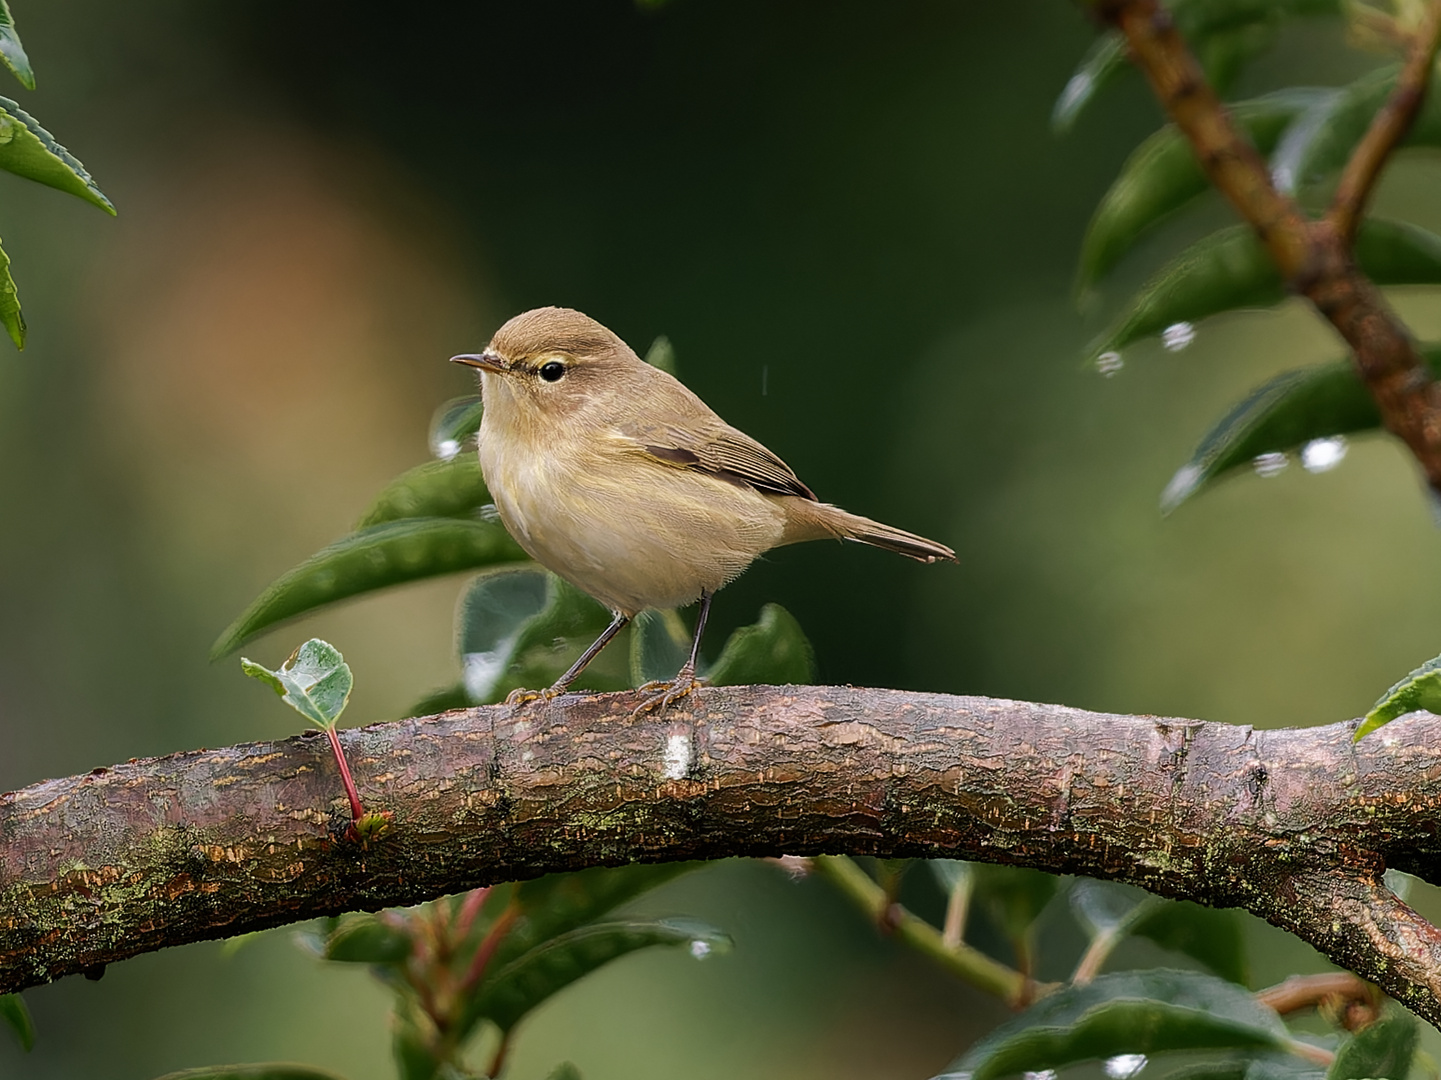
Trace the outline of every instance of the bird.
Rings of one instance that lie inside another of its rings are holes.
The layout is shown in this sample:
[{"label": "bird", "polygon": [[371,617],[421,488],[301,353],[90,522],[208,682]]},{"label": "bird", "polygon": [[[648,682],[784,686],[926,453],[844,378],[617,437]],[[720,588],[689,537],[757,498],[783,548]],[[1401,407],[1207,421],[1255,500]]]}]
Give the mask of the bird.
[{"label": "bird", "polygon": [[823,503],[776,454],[722,419],[676,378],[641,359],[621,338],[593,318],[571,308],[541,307],[518,314],[502,325],[482,352],[453,356],[452,361],[478,370],[483,405],[477,452],[483,476],[504,527],[535,561],[603,604],[614,617],[606,629],[550,688],[513,691],[508,704],[559,697],[625,625],[646,609],[700,605],[689,654],[673,681],[649,683],[636,713],[665,708],[705,684],[696,674],[700,646],[713,595],[771,548],[814,539],[850,539],[930,563],[957,558],[951,547]]}]

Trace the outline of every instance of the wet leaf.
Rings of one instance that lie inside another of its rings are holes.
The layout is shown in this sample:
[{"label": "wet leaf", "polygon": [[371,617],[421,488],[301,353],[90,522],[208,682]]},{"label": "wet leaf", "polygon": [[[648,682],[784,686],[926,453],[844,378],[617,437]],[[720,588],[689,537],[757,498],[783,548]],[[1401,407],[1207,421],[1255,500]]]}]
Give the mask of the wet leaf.
[{"label": "wet leaf", "polygon": [[449,518],[407,518],[362,529],[325,548],[275,581],[220,636],[210,650],[212,659],[226,655],[254,637],[284,621],[335,602],[394,585],[461,571],[528,561],[527,557],[499,523]]},{"label": "wet leaf", "polygon": [[1369,712],[1353,736],[1353,741],[1359,739],[1389,722],[1410,712],[1421,710],[1441,714],[1441,655],[1418,667],[1386,691]]},{"label": "wet leaf", "polygon": [[[1141,289],[1121,318],[1087,350],[1092,364],[1104,353],[1118,351],[1143,338],[1161,334],[1169,327],[1191,323],[1227,311],[1274,306],[1287,297],[1284,285],[1266,250],[1247,225],[1222,229],[1191,246]],[[1441,237],[1411,224],[1369,218],[1358,230],[1355,254],[1358,267],[1378,285],[1441,284]]]},{"label": "wet leaf", "polygon": [[[1211,189],[1186,137],[1169,124],[1142,143],[1130,156],[1093,215],[1083,242],[1077,284],[1078,292],[1090,288],[1114,266],[1148,231]],[[1336,96],[1330,91],[1306,88],[1278,92],[1231,107],[1236,122],[1262,154],[1270,154],[1292,121],[1319,100]]]},{"label": "wet leaf", "polygon": [[[1223,91],[1236,74],[1238,65],[1270,45],[1285,18],[1331,16],[1341,13],[1343,0],[1175,0],[1167,6],[1181,33],[1200,60],[1212,85]],[[1100,89],[1109,84],[1127,65],[1124,41],[1116,31],[1109,31],[1096,40],[1065,87],[1052,112],[1052,126],[1056,131],[1067,131]]]},{"label": "wet leaf", "polygon": [[670,680],[677,673],[689,655],[691,636],[678,612],[673,609],[644,611],[632,622],[630,632],[630,670],[633,685],[640,686],[652,681]]},{"label": "wet leaf", "polygon": [[1123,1053],[1153,1054],[1168,1051],[1233,1048],[1284,1051],[1289,1033],[1275,1012],[1261,1005],[1246,988],[1202,973],[1158,969],[1101,975],[1085,987],[1063,987],[985,1037],[937,1078],[984,1080],[1057,1068],[1076,1062],[1108,1058]]},{"label": "wet leaf", "polygon": [[1339,1047],[1334,1061],[1326,1074],[1326,1080],[1364,1080],[1368,1078],[1388,1078],[1392,1080],[1407,1080],[1418,1037],[1418,1026],[1414,1017],[1398,1008],[1392,1007],[1387,1010],[1381,1018],[1354,1034]]},{"label": "wet leaf", "polygon": [[711,685],[788,684],[807,684],[814,678],[814,663],[811,645],[794,617],[778,604],[771,603],[764,606],[756,623],[736,629],[728,639],[719,657],[705,674]]},{"label": "wet leaf", "polygon": [[266,682],[294,709],[320,728],[332,727],[345,708],[353,685],[352,673],[339,651],[322,639],[310,639],[293,652],[280,669],[273,671],[245,658],[241,660],[242,670],[248,675]]},{"label": "wet leaf", "polygon": [[34,90],[36,85],[34,76],[29,59],[18,35],[10,9],[5,0],[0,0],[0,60],[27,90]]},{"label": "wet leaf", "polygon": [[644,357],[645,362],[673,376],[677,374],[676,357],[675,350],[668,336],[662,335],[655,339]]},{"label": "wet leaf", "polygon": [[28,1007],[20,995],[11,993],[0,995],[0,1021],[10,1028],[25,1051],[31,1051],[35,1041],[35,1029]]},{"label": "wet leaf", "polygon": [[[1374,400],[1349,360],[1282,373],[1261,385],[1220,420],[1203,438],[1187,463],[1177,471],[1161,497],[1162,511],[1169,513],[1202,488],[1230,472],[1248,465],[1262,453],[1289,453],[1316,439],[1381,429],[1381,418]],[[1434,375],[1441,375],[1441,345],[1424,346],[1422,351]]]},{"label": "wet leaf", "polygon": [[248,1064],[203,1067],[182,1070],[166,1074],[156,1080],[342,1080],[339,1074],[313,1067],[290,1063],[256,1063]]},{"label": "wet leaf", "polygon": [[8,98],[0,97],[0,167],[17,175],[73,195],[114,215],[115,208],[95,184],[84,166],[17,104]]},{"label": "wet leaf", "polygon": [[474,517],[491,501],[476,454],[466,454],[447,461],[426,462],[405,472],[385,487],[357,526],[361,530],[385,522],[409,518],[440,517]]},{"label": "wet leaf", "polygon": [[487,978],[462,1022],[465,1029],[484,1016],[507,1032],[530,1011],[567,986],[621,956],[653,946],[680,946],[688,949],[699,958],[728,950],[731,939],[715,928],[694,920],[637,920],[591,923],[553,938],[528,952]]},{"label": "wet leaf", "polygon": [[456,638],[463,670],[463,685],[468,704],[489,703],[515,657],[517,648],[527,627],[546,610],[554,598],[549,576],[545,571],[527,569],[489,574],[479,577],[463,594],[457,606]]},{"label": "wet leaf", "polygon": [[451,399],[440,406],[433,415],[428,438],[429,447],[434,457],[442,461],[450,461],[465,452],[473,451],[475,447],[472,441],[479,429],[483,410],[480,395],[467,395]]},{"label": "wet leaf", "polygon": [[1235,983],[1244,983],[1246,979],[1245,947],[1240,919],[1236,912],[1205,907],[1186,901],[1166,901],[1147,909],[1130,928],[1130,933],[1151,940],[1162,947],[1189,956],[1205,965],[1222,978]]}]

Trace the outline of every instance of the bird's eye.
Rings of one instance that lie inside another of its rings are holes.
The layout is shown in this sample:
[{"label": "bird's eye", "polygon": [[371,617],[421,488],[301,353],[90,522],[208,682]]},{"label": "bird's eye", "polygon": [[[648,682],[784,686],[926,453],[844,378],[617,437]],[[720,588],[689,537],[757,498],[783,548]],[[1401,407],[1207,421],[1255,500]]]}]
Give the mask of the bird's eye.
[{"label": "bird's eye", "polygon": [[562,362],[553,360],[544,364],[538,369],[538,373],[542,379],[548,382],[555,382],[561,379],[565,373],[566,368]]}]

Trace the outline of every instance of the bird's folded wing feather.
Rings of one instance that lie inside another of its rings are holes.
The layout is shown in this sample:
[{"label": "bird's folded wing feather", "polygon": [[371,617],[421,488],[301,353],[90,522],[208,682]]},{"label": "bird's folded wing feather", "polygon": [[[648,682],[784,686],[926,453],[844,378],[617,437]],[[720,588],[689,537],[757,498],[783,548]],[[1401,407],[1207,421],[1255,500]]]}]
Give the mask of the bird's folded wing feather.
[{"label": "bird's folded wing feather", "polygon": [[709,430],[695,432],[659,425],[623,429],[623,435],[644,453],[666,464],[711,474],[733,483],[749,486],[763,493],[794,496],[813,501],[817,498],[782,460],[758,442],[738,430],[723,424],[718,424]]}]

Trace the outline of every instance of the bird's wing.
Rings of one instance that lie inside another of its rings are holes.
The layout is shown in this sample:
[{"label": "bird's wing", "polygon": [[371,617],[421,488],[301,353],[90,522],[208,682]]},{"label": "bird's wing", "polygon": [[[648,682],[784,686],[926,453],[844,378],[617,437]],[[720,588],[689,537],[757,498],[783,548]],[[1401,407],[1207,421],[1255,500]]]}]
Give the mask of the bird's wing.
[{"label": "bird's wing", "polygon": [[718,422],[697,432],[683,430],[669,425],[631,426],[622,430],[623,435],[649,456],[671,465],[711,474],[733,483],[750,487],[767,494],[797,496],[814,502],[817,498],[782,460],[758,442],[738,430]]}]

